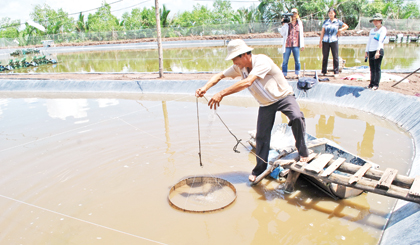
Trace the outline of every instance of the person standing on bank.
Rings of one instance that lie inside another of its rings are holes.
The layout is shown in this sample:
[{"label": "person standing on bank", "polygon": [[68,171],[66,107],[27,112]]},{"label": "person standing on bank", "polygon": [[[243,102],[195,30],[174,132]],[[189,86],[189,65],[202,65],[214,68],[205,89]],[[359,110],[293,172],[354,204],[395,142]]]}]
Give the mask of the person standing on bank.
[{"label": "person standing on bank", "polygon": [[248,47],[243,40],[238,39],[230,41],[227,47],[228,53],[226,60],[232,60],[233,65],[227,69],[215,75],[201,88],[197,89],[195,95],[201,97],[212,87],[225,77],[229,77],[233,78],[241,76],[242,80],[235,83],[231,86],[215,94],[208,102],[210,109],[215,109],[219,106],[222,99],[226,96],[240,91],[247,88],[260,105],[258,113],[257,125],[256,146],[257,164],[249,178],[251,182],[255,181],[256,177],[266,170],[271,137],[271,133],[275,119],[276,112],[280,111],[287,116],[294,136],[296,141],[295,144],[300,156],[300,160],[306,162],[308,159],[309,152],[305,142],[306,127],[304,117],[294,96],[293,89],[288,83],[279,67],[268,56],[261,54],[251,54],[252,48]]},{"label": "person standing on bank", "polygon": [[387,30],[382,24],[382,16],[380,13],[376,13],[370,21],[371,24],[373,22],[375,28],[370,29],[369,38],[366,46],[365,59],[369,58],[369,64],[371,76],[370,83],[366,88],[374,90],[378,89],[381,76],[381,65],[384,54],[383,44],[386,37]]},{"label": "person standing on bank", "polygon": [[283,57],[282,70],[285,77],[287,76],[288,65],[289,57],[292,52],[294,57],[295,63],[295,73],[299,78],[301,65],[300,64],[300,48],[303,52],[304,48],[304,42],[303,25],[296,8],[294,8],[290,11],[293,15],[290,23],[283,23],[281,30],[280,28],[280,33],[283,37],[283,47],[282,45]]},{"label": "person standing on bank", "polygon": [[322,48],[322,52],[323,56],[321,73],[324,75],[328,72],[327,71],[329,52],[330,48],[333,58],[333,68],[334,74],[339,74],[339,58],[338,54],[339,50],[338,45],[338,38],[342,32],[348,29],[348,25],[337,19],[336,16],[337,14],[335,8],[329,8],[328,15],[329,19],[325,20],[323,24],[320,38],[319,47]]}]

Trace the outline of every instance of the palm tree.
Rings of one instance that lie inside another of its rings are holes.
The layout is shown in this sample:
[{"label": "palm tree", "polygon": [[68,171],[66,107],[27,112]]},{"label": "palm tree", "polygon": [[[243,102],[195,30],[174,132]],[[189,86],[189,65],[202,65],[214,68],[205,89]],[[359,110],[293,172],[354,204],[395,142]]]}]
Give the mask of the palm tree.
[{"label": "palm tree", "polygon": [[169,20],[168,22],[168,16],[170,12],[170,10],[167,10],[165,5],[164,3],[161,9],[159,9],[160,17],[160,19],[162,27],[167,27],[169,23],[168,24]]},{"label": "palm tree", "polygon": [[77,31],[80,32],[87,32],[89,28],[88,27],[88,23],[84,21],[84,15],[80,12],[78,20],[76,23],[76,27],[75,25]]}]

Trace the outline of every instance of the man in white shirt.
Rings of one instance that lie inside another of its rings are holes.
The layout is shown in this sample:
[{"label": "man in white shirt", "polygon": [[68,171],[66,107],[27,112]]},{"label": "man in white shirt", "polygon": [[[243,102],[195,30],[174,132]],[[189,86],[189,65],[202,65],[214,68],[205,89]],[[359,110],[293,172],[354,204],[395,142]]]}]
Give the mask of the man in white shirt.
[{"label": "man in white shirt", "polygon": [[300,160],[306,162],[309,154],[305,141],[305,119],[294,96],[293,90],[286,80],[280,68],[267,56],[262,54],[254,55],[251,52],[253,48],[248,47],[243,40],[238,39],[230,41],[227,47],[229,53],[225,60],[232,60],[233,65],[224,71],[213,76],[203,87],[196,90],[196,96],[201,97],[205,94],[208,89],[215,85],[222,79],[226,77],[236,78],[235,77],[241,76],[242,80],[229,87],[224,89],[213,96],[208,103],[211,109],[218,107],[223,97],[240,91],[247,88],[260,104],[257,123],[256,146],[257,164],[249,178],[250,182],[254,182],[257,176],[261,174],[267,168],[268,154],[270,146],[271,132],[274,123],[276,112],[280,111],[286,115],[289,119],[289,126],[292,126],[292,130],[296,141],[296,147],[300,156]]}]

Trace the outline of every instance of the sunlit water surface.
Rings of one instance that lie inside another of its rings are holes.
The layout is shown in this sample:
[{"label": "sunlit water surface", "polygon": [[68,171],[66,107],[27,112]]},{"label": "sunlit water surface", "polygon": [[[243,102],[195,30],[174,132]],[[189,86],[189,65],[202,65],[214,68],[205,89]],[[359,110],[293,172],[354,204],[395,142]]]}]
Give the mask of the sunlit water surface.
[{"label": "sunlit water surface", "polygon": [[[53,65],[43,65],[36,67],[18,69],[10,72],[27,73],[34,72],[41,73],[64,72],[157,72],[159,69],[157,50],[123,50],[70,53],[56,54],[46,49],[44,53],[48,57],[56,59],[60,63]],[[224,70],[232,62],[223,60],[227,54],[226,47],[211,47],[207,48],[163,49],[163,61],[164,71],[179,72],[194,72],[211,71],[216,72]],[[395,43],[385,44],[385,57],[382,63],[382,69],[417,69],[420,65],[420,49],[419,44],[415,43],[410,44],[402,43],[396,44]],[[350,67],[369,66],[364,61],[365,49],[366,45],[343,45],[338,46],[340,47],[339,56],[346,61],[346,67]],[[301,69],[314,70],[320,70],[322,65],[322,53],[319,47],[312,45],[308,45],[301,53]],[[277,46],[255,46],[254,54],[265,54],[272,58],[276,64],[281,65],[283,61],[283,56],[280,44]],[[292,54],[288,66],[289,70],[294,70],[294,59]],[[0,60],[2,65],[8,64],[9,60],[5,59]],[[31,60],[32,56],[28,55],[27,60]]]},{"label": "sunlit water surface", "polygon": [[[199,166],[198,149],[197,110],[194,96],[143,95],[111,99],[83,98],[76,96],[65,98],[14,98],[3,95],[0,101],[0,206],[0,243],[5,244],[280,244],[376,244],[395,199],[367,193],[351,199],[334,201],[304,181],[298,181],[294,194],[286,195],[275,180],[265,180],[255,188],[248,185],[248,175],[255,164],[255,157],[244,147],[239,147],[240,153],[234,153],[232,149],[236,142],[215,114],[208,109],[204,100],[198,100],[203,168]],[[382,170],[388,167],[397,168],[402,175],[409,171],[413,154],[411,138],[393,124],[366,113],[318,104],[300,102],[306,117],[307,131],[317,137],[324,137],[333,140],[349,151],[381,165]],[[170,206],[167,199],[170,187],[183,178],[202,175],[219,177],[230,181],[237,190],[237,200],[223,211],[200,214],[182,212]],[[238,138],[249,140],[248,132],[256,127],[257,106],[253,99],[228,97],[218,110],[219,115]],[[286,122],[285,118],[279,115],[276,123]]]}]

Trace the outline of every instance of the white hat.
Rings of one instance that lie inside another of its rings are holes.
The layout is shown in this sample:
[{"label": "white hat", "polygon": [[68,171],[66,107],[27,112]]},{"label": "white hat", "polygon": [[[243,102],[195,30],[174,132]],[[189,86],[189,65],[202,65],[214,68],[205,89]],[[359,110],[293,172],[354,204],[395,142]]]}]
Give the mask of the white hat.
[{"label": "white hat", "polygon": [[235,40],[230,41],[228,45],[227,46],[228,54],[225,60],[231,60],[236,57],[240,55],[248,52],[253,50],[253,48],[247,46],[244,41],[239,39],[235,39]]},{"label": "white hat", "polygon": [[291,13],[298,13],[298,10],[296,8],[292,8],[291,11]]}]

